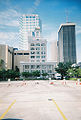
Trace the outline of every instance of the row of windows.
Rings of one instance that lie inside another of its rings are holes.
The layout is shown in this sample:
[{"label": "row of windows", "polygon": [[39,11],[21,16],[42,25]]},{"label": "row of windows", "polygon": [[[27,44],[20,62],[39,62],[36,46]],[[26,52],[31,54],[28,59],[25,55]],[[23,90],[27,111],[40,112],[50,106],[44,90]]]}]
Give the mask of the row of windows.
[{"label": "row of windows", "polygon": [[[42,69],[47,69],[45,68],[51,69],[53,67],[50,65],[47,66],[45,65],[40,66],[42,65],[31,65],[31,69],[32,68],[41,68],[42,66]],[[30,65],[25,65],[25,69],[29,69],[29,67]]]},{"label": "row of windows", "polygon": [[[43,70],[42,69],[42,73],[52,73],[52,70],[47,70],[49,71]],[[25,72],[29,72],[29,70],[25,70]],[[31,70],[31,72],[34,72],[36,70]],[[39,72],[41,71],[39,70],[38,70]]]},{"label": "row of windows", "polygon": [[26,16],[26,18],[37,18],[34,16]]},{"label": "row of windows", "polygon": [[[32,69],[40,69],[42,66],[42,69],[46,69],[48,67],[44,66],[36,65],[37,66],[33,65],[29,66],[30,65],[25,65],[25,69],[29,69],[29,67]],[[49,71],[48,69],[48,73],[52,73],[52,72],[51,68]],[[43,73],[47,71],[46,70],[42,70]],[[49,66],[50,68],[52,67],[50,66]]]},{"label": "row of windows", "polygon": [[[47,56],[36,56],[36,58],[41,58],[39,57],[44,58]],[[31,56],[31,58],[35,58],[35,56]]]},{"label": "row of windows", "polygon": [[29,55],[29,53],[14,53],[14,55]]},{"label": "row of windows", "polygon": [[[46,54],[46,52],[44,51],[42,52],[40,53],[42,54]],[[40,54],[39,50],[38,52],[37,50],[36,54]],[[31,54],[35,54],[35,52],[31,52]]]},{"label": "row of windows", "polygon": [[[34,49],[39,50],[40,50],[40,47],[36,47],[38,48],[32,48],[29,50],[36,50]],[[44,48],[41,48],[41,50],[46,50],[45,46]]]},{"label": "row of windows", "polygon": [[[31,62],[35,62],[35,60],[31,60]],[[40,62],[40,60],[36,60],[36,62]],[[42,62],[45,62],[45,60],[42,60]]]},{"label": "row of windows", "polygon": [[31,25],[39,25],[39,23],[37,22],[24,22],[22,26],[25,25],[25,26],[28,25],[26,26]]},{"label": "row of windows", "polygon": [[38,46],[42,45],[40,46],[45,46],[45,43],[41,43],[43,44],[37,43],[38,44],[31,43],[31,46],[36,46],[34,45]]}]

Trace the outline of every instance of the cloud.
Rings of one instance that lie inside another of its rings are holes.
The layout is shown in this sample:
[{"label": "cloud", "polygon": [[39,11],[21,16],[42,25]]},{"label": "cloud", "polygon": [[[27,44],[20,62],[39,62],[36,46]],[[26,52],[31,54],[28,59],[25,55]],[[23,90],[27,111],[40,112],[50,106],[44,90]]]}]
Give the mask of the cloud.
[{"label": "cloud", "polygon": [[56,41],[58,39],[57,36],[57,31],[54,29],[55,28],[50,25],[52,24],[44,24],[42,25],[43,33],[45,33],[44,36],[47,40],[49,42]]},{"label": "cloud", "polygon": [[28,13],[30,14],[31,12],[31,14],[36,10],[40,3],[40,0],[35,0],[32,7],[28,9]]},{"label": "cloud", "polygon": [[22,15],[15,10],[13,9],[7,9],[9,10],[1,11],[0,14],[0,25],[12,26],[16,26],[15,27],[19,25],[18,18]]},{"label": "cloud", "polygon": [[18,47],[18,44],[19,40],[18,42],[19,38],[19,33],[9,32],[0,32],[0,43],[3,44],[7,44],[13,47],[16,46],[14,47]]},{"label": "cloud", "polygon": [[79,34],[81,34],[81,26],[76,26],[76,32],[77,36]]},{"label": "cloud", "polygon": [[48,42],[57,41],[57,32],[56,31],[52,31],[54,32],[50,32],[52,33],[47,36]]},{"label": "cloud", "polygon": [[[16,47],[17,46],[18,48],[19,37],[19,33],[13,30],[15,29],[16,31],[16,29],[19,25],[19,17],[22,15],[15,10],[13,9],[6,9],[8,10],[0,11],[0,28],[6,31],[1,31],[0,34],[0,44],[7,44],[13,47],[15,46]],[[10,32],[9,31],[8,33],[9,29],[11,29]]]}]

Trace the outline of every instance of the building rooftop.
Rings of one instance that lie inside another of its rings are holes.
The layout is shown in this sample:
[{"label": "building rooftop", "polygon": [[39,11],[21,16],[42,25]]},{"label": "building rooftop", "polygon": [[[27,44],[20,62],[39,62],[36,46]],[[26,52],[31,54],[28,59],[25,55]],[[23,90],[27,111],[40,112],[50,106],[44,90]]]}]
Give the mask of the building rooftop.
[{"label": "building rooftop", "polygon": [[66,26],[77,25],[75,23],[67,22],[68,23],[64,23],[60,25],[58,32],[59,32],[62,26]]}]

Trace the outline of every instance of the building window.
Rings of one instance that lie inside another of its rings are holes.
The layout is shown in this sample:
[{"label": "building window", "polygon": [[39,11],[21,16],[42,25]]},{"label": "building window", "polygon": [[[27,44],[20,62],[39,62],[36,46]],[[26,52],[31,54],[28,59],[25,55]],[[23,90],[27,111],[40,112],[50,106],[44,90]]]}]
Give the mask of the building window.
[{"label": "building window", "polygon": [[48,69],[51,69],[51,65],[50,66],[49,64]]},{"label": "building window", "polygon": [[45,43],[42,43],[41,46],[45,46]]},{"label": "building window", "polygon": [[40,46],[40,43],[37,43],[36,46]]},{"label": "building window", "polygon": [[31,58],[35,58],[35,56],[31,56]]},{"label": "building window", "polygon": [[35,69],[35,65],[31,65],[31,69]]},{"label": "building window", "polygon": [[40,65],[37,65],[36,68],[39,69],[40,67]]},{"label": "building window", "polygon": [[25,72],[29,72],[29,70],[25,70]]},{"label": "building window", "polygon": [[44,65],[42,65],[42,69],[46,69],[46,66]]},{"label": "building window", "polygon": [[42,60],[42,62],[45,62],[45,60]]},{"label": "building window", "polygon": [[48,70],[48,73],[52,73],[52,70]]},{"label": "building window", "polygon": [[36,47],[36,50],[40,50],[39,46],[37,49]]},{"label": "building window", "polygon": [[42,73],[46,73],[46,70],[42,70]]},{"label": "building window", "polygon": [[45,54],[45,51],[42,51],[41,54]]},{"label": "building window", "polygon": [[38,62],[40,62],[40,60],[35,61]]},{"label": "building window", "polygon": [[33,60],[31,60],[31,62],[36,62]]},{"label": "building window", "polygon": [[36,56],[36,58],[40,58],[40,56]]},{"label": "building window", "polygon": [[33,48],[31,48],[31,50],[36,50]]},{"label": "building window", "polygon": [[31,43],[31,46],[35,46],[35,44],[33,43]]},{"label": "building window", "polygon": [[35,54],[35,52],[31,52],[31,54]]},{"label": "building window", "polygon": [[29,53],[24,53],[24,55],[29,55]]},{"label": "building window", "polygon": [[23,53],[17,53],[17,55],[23,55]]},{"label": "building window", "polygon": [[40,54],[40,52],[37,52],[37,54]]},{"label": "building window", "polygon": [[29,65],[25,65],[25,69],[29,69]]},{"label": "building window", "polygon": [[45,56],[41,56],[41,58],[45,58]]},{"label": "building window", "polygon": [[41,50],[46,50],[46,48],[45,47],[41,47]]}]

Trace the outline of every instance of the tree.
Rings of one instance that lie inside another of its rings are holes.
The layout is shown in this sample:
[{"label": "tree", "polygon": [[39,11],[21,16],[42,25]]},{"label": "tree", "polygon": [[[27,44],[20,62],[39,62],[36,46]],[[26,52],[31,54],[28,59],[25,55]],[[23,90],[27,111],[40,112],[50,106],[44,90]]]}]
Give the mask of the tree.
[{"label": "tree", "polygon": [[16,72],[15,70],[15,77],[20,77],[20,72]]},{"label": "tree", "polygon": [[22,76],[26,78],[31,76],[31,73],[29,72],[22,72]]},{"label": "tree", "polygon": [[81,68],[77,68],[79,69],[76,69],[76,73],[78,78],[81,77]]},{"label": "tree", "polygon": [[74,72],[73,68],[69,68],[71,69],[68,69],[67,73],[68,77],[74,77],[75,75],[75,70]]},{"label": "tree", "polygon": [[5,68],[5,64],[4,60],[1,59],[0,62],[0,70],[3,70]]},{"label": "tree", "polygon": [[67,70],[72,67],[70,66],[73,65],[69,62],[65,63],[60,62],[56,68],[55,67],[55,71],[57,71],[57,73],[61,74],[61,79],[63,79],[63,77],[67,75]]},{"label": "tree", "polygon": [[46,77],[48,74],[49,73],[43,73],[42,75],[45,79]]},{"label": "tree", "polygon": [[4,69],[0,71],[0,79],[2,80],[6,80],[6,69],[5,71]]},{"label": "tree", "polygon": [[37,77],[41,76],[40,75],[40,71],[37,70],[32,72],[32,76]]},{"label": "tree", "polygon": [[6,77],[9,78],[15,78],[15,71],[11,70],[7,70],[6,73]]}]

